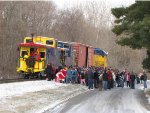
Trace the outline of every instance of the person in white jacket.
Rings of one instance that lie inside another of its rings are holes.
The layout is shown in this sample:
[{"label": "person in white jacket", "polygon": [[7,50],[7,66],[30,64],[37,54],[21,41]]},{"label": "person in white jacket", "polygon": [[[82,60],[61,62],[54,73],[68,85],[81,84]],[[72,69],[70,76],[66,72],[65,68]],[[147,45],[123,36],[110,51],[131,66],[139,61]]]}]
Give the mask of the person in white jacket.
[{"label": "person in white jacket", "polygon": [[112,69],[112,74],[114,85],[115,88],[116,86],[116,76],[114,71]]}]

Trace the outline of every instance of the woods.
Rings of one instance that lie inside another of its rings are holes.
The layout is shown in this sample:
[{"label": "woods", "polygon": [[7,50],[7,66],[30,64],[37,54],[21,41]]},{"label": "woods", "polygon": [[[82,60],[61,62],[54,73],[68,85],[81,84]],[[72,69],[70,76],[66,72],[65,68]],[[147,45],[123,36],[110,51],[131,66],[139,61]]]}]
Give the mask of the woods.
[{"label": "woods", "polygon": [[[37,35],[52,37],[59,39],[59,40],[71,42],[74,41],[84,43],[96,47],[103,49],[109,53],[108,57],[109,65],[121,69],[128,68],[132,70],[137,70],[141,69],[141,65],[142,59],[146,57],[145,55],[145,51],[141,50],[142,51],[132,50],[127,47],[123,47],[119,46],[115,43],[116,37],[111,31],[113,24],[113,17],[111,16],[110,7],[104,2],[99,3],[93,2],[88,2],[84,4],[79,4],[79,6],[68,8],[61,10],[58,9],[54,2],[50,1],[39,2],[37,1],[33,2],[17,1],[6,2],[2,1],[0,3],[0,35],[0,75],[0,79],[7,78],[13,78],[18,76],[16,73],[17,48],[17,44],[22,43],[25,36],[30,36],[31,32]],[[138,67],[134,68],[135,64]],[[134,57],[136,53],[136,58]]]}]

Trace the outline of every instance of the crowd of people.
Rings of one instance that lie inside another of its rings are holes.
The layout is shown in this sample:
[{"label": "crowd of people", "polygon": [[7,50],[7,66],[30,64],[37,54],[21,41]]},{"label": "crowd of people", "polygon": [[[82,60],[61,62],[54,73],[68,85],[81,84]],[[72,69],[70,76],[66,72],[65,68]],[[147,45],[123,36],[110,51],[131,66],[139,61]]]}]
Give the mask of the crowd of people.
[{"label": "crowd of people", "polygon": [[118,69],[114,69],[111,67],[107,69],[108,68],[98,67],[87,67],[89,68],[84,67],[72,66],[68,66],[70,67],[64,66],[65,67],[59,66],[59,67],[55,69],[52,65],[53,64],[48,64],[46,70],[45,68],[46,79],[50,81],[53,80],[54,80],[57,82],[66,83],[66,84],[70,83],[75,84],[82,84],[87,86],[89,90],[93,90],[97,88],[101,91],[102,90],[109,90],[115,87],[128,87],[132,89],[135,89],[135,84],[143,84],[145,90],[146,87],[147,89],[147,75],[145,71],[141,72],[142,73],[137,74],[133,72],[130,72],[126,69],[120,72]]}]

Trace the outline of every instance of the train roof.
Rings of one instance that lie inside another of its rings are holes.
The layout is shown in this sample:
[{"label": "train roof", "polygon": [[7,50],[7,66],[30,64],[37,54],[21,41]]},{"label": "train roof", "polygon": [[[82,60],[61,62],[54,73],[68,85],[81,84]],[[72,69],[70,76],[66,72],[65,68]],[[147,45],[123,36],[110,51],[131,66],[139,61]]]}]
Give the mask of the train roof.
[{"label": "train roof", "polygon": [[[34,36],[33,38],[46,38],[58,40],[58,39],[51,37],[39,36]],[[23,37],[26,38],[31,38],[33,37]]]},{"label": "train roof", "polygon": [[102,50],[99,48],[94,48],[94,53],[97,54],[104,56],[107,56],[109,54],[103,50]]},{"label": "train roof", "polygon": [[58,41],[58,42],[66,44],[70,44],[70,42],[68,42]]},{"label": "train roof", "polygon": [[47,47],[53,48],[53,47],[46,45],[33,43],[22,43],[17,46],[30,47],[42,47],[49,48]]},{"label": "train roof", "polygon": [[76,42],[72,42],[69,44],[74,45],[74,44],[77,45],[88,46],[88,45],[82,43]]}]

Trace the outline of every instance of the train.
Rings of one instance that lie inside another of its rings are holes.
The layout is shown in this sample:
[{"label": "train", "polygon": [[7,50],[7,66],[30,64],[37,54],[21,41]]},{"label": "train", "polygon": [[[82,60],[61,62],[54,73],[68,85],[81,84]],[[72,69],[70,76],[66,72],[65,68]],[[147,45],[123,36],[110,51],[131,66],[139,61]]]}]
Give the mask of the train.
[{"label": "train", "polygon": [[40,36],[33,36],[33,35],[30,37],[25,37],[23,43],[18,44],[18,48],[17,51],[18,55],[17,60],[17,72],[25,77],[34,76],[35,74],[38,78],[38,76],[43,76],[43,74],[48,63],[54,64],[52,65],[56,67],[61,66],[71,66],[88,67],[92,66],[97,67],[104,66],[102,67],[107,67],[108,63],[107,62],[107,52],[104,51],[99,48],[95,48],[91,46],[76,42],[67,42],[59,41],[55,38],[46,37]]}]

